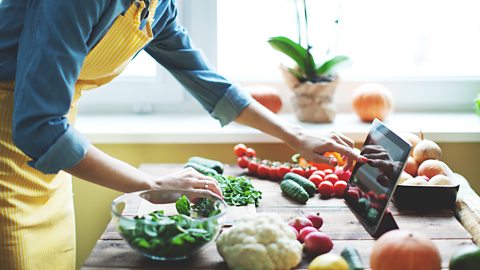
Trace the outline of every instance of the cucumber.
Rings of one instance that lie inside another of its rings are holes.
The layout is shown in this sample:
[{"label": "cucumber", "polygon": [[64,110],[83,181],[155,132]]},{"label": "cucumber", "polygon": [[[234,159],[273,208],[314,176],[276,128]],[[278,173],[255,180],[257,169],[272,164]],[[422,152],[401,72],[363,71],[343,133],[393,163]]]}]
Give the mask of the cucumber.
[{"label": "cucumber", "polygon": [[288,180],[283,180],[280,185],[282,192],[286,194],[289,197],[300,203],[306,203],[309,198],[309,196],[307,192],[298,184],[292,180],[286,179]]},{"label": "cucumber", "polygon": [[198,163],[192,162],[187,162],[184,166],[184,168],[186,168],[190,167],[203,174],[209,176],[213,176],[218,175],[217,171],[208,167],[202,165]]},{"label": "cucumber", "polygon": [[316,190],[315,184],[312,183],[312,182],[305,178],[297,174],[290,172],[286,174],[285,173],[284,180],[291,180],[295,182],[301,186],[308,194],[312,198]]},{"label": "cucumber", "polygon": [[357,250],[353,247],[346,246],[342,251],[340,255],[347,261],[350,270],[364,270],[364,268],[359,254]]},{"label": "cucumber", "polygon": [[222,163],[216,160],[209,159],[201,157],[195,156],[188,159],[187,163],[192,162],[197,163],[206,167],[210,168],[214,170],[219,174],[222,174],[224,170],[224,167]]}]

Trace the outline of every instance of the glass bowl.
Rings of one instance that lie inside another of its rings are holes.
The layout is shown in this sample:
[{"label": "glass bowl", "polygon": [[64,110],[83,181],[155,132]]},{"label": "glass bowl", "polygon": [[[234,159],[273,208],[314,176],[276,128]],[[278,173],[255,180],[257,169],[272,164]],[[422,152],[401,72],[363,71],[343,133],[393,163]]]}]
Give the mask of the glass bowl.
[{"label": "glass bowl", "polygon": [[[112,201],[112,216],[116,229],[132,248],[148,258],[165,261],[186,259],[195,254],[217,237],[221,227],[219,220],[226,212],[227,205],[222,199],[203,193],[195,193],[190,190],[147,190],[121,195]],[[213,206],[220,211],[211,212],[210,216],[202,218],[206,208],[191,207],[190,216],[179,214],[176,209],[176,201],[184,195],[196,202],[202,202],[206,205]]]}]

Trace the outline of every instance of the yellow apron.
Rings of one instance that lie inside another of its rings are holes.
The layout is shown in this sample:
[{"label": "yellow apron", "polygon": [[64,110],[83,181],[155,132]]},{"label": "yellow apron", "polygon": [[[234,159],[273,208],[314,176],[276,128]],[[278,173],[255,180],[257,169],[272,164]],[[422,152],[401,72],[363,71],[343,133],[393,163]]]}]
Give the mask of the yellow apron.
[{"label": "yellow apron", "polygon": [[[71,179],[70,175],[62,171],[55,175],[51,174],[45,174],[28,166],[29,158],[12,143],[12,115],[14,82],[0,82],[0,269],[10,270],[25,269],[45,270],[60,269],[75,269],[75,227]],[[83,90],[91,89],[109,82],[122,72],[135,54],[153,39],[151,25],[157,4],[157,0],[151,0],[147,22],[143,29],[139,29],[141,21],[141,13],[145,7],[145,3],[141,1],[134,2],[124,15],[117,17],[112,26],[101,40],[89,53],[86,57],[78,79],[75,85],[75,92],[68,118],[72,124],[75,116],[75,105]]]}]

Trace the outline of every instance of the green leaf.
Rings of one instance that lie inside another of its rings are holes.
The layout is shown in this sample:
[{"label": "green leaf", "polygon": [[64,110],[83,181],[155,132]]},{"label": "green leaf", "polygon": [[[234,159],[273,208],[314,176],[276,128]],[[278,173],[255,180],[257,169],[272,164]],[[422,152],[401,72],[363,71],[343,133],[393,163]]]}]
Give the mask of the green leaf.
[{"label": "green leaf", "polygon": [[184,195],[182,195],[182,197],[176,200],[175,206],[178,213],[181,214],[188,216],[190,216],[190,202],[186,196]]},{"label": "green leaf", "polygon": [[477,114],[480,115],[480,92],[477,96],[475,101]]},{"label": "green leaf", "polygon": [[268,42],[273,48],[285,54],[291,58],[299,66],[300,70],[308,74],[313,74],[315,65],[315,62],[310,52],[297,43],[286,37],[280,36],[275,37],[271,37]]},{"label": "green leaf", "polygon": [[318,75],[322,75],[329,74],[333,73],[334,69],[340,64],[345,62],[350,61],[350,58],[346,56],[342,55],[338,55],[340,56],[336,56],[322,64],[321,66],[317,68],[316,73]]}]

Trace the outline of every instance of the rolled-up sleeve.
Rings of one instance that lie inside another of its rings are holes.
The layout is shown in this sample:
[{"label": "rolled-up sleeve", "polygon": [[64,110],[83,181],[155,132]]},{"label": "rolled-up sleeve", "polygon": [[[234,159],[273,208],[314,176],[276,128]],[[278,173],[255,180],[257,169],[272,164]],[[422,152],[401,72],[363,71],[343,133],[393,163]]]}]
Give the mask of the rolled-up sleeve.
[{"label": "rolled-up sleeve", "polygon": [[28,1],[26,11],[24,27],[19,43],[16,74],[15,81],[12,137],[16,146],[32,159],[28,164],[44,173],[56,173],[61,170],[75,166],[85,155],[89,144],[88,140],[76,131],[68,122],[66,116],[69,111],[73,96],[75,84],[87,51],[87,41],[90,35],[92,26],[96,24],[108,1],[64,1],[44,0],[42,1]]},{"label": "rolled-up sleeve", "polygon": [[154,28],[155,38],[145,49],[154,59],[168,70],[210,114],[214,118],[218,120],[222,126],[227,124],[234,120],[243,109],[248,106],[251,101],[251,97],[211,68],[200,51],[194,48],[187,32],[182,26],[177,23],[174,1],[172,1],[165,11],[159,21]]}]

